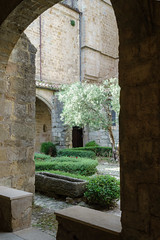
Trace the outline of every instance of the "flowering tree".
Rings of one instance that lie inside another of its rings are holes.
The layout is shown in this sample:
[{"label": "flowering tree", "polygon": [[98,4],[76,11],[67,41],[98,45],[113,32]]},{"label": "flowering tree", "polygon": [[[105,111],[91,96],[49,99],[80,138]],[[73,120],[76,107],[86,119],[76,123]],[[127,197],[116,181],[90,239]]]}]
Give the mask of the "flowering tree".
[{"label": "flowering tree", "polygon": [[63,86],[60,92],[58,92],[58,96],[59,100],[63,103],[63,111],[61,115],[61,119],[65,122],[64,123],[72,127],[75,126],[83,127],[88,125],[94,129],[103,129],[109,132],[110,140],[114,151],[115,147],[115,143],[112,131],[112,121],[111,110],[114,110],[119,115],[120,104],[119,106],[119,98],[120,88],[118,84],[118,80],[116,78],[112,78],[104,81],[103,84],[99,85],[86,83],[82,83],[78,82],[68,85]]}]

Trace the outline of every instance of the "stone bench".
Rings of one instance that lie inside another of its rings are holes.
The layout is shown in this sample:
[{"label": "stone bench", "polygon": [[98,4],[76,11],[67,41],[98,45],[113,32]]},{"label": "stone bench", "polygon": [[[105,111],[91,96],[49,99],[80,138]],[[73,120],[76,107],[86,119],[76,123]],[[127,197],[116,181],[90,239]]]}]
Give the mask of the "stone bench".
[{"label": "stone bench", "polygon": [[31,193],[26,192],[2,186],[0,186],[0,231],[10,232],[19,230],[30,227],[31,221],[32,208],[32,204],[33,194]]},{"label": "stone bench", "polygon": [[121,217],[94,210],[78,206],[57,211],[55,212],[56,216],[56,218],[58,221],[58,230],[56,239],[59,240],[99,240],[120,240],[121,227],[120,218]]}]

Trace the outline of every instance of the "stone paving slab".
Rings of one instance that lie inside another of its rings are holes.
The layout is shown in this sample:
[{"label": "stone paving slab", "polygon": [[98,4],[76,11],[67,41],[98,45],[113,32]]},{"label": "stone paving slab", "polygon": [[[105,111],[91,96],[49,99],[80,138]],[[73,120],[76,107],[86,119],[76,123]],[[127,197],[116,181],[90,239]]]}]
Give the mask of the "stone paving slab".
[{"label": "stone paving slab", "polygon": [[54,237],[47,234],[35,228],[28,228],[30,229],[26,229],[12,233],[0,233],[0,240],[57,240]]},{"label": "stone paving slab", "polygon": [[23,239],[19,237],[12,233],[0,233],[0,240],[21,240]]}]

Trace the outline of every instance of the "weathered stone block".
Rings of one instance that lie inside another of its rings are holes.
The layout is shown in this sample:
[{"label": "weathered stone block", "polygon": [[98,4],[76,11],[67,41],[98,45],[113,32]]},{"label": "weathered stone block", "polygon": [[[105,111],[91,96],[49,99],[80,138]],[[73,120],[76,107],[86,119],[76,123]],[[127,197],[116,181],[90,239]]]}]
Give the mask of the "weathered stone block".
[{"label": "weathered stone block", "polygon": [[1,162],[0,173],[0,178],[7,177],[9,176],[10,169],[10,165],[7,161],[3,161]]},{"label": "weathered stone block", "polygon": [[160,239],[160,226],[159,228],[160,224],[160,219],[157,217],[152,217],[151,220],[151,231],[153,239],[158,240]]},{"label": "weathered stone block", "polygon": [[138,206],[137,199],[138,198],[137,193],[137,186],[136,184],[132,182],[132,180],[129,175],[125,175],[125,179],[126,179],[125,183],[121,188],[121,192],[123,192],[121,204],[121,208],[128,211],[136,211],[138,210]]},{"label": "weathered stone block", "polygon": [[9,130],[9,126],[8,125],[0,124],[0,134],[1,132],[0,137],[0,141],[4,141],[8,139],[10,136]]},{"label": "weathered stone block", "polygon": [[37,173],[35,179],[35,187],[37,191],[43,192],[49,195],[60,195],[72,197],[78,197],[83,196],[83,194],[85,190],[86,185],[86,181],[69,177],[53,174],[43,172],[41,173]]},{"label": "weathered stone block", "polygon": [[7,177],[3,178],[0,178],[0,186],[4,186],[11,187],[11,177],[5,178]]},{"label": "weathered stone block", "polygon": [[33,194],[27,192],[21,191],[14,189],[1,186],[0,187],[0,231],[15,231],[29,227],[30,227],[31,221],[32,204],[32,200]]},{"label": "weathered stone block", "polygon": [[78,207],[73,207],[62,210],[56,212],[56,217],[58,221],[59,225],[58,226],[58,230],[56,238],[58,240],[75,240],[73,239],[80,240],[98,240],[96,239],[105,240],[109,239],[116,240],[120,240],[121,226],[120,221],[120,217],[98,211],[91,209],[86,208],[77,206]]},{"label": "weathered stone block", "polygon": [[139,184],[138,187],[138,196],[139,208],[139,212],[142,213],[148,213],[149,211],[149,201],[150,203],[149,196],[149,189],[147,184]]},{"label": "weathered stone block", "polygon": [[134,228],[134,229],[142,231],[147,234],[149,232],[150,224],[150,218],[148,212],[147,214],[135,212],[123,211],[122,216],[122,221],[125,222],[125,226],[129,228]]},{"label": "weathered stone block", "polygon": [[1,161],[5,162],[7,159],[7,152],[6,148],[0,148],[0,154],[1,152],[0,157],[0,163]]},{"label": "weathered stone block", "polygon": [[149,234],[147,234],[143,232],[136,230],[132,228],[128,228],[125,226],[122,230],[122,234],[123,238],[121,239],[128,240],[153,240],[153,238],[150,238]]},{"label": "weathered stone block", "polygon": [[150,204],[150,210],[151,214],[155,216],[160,217],[160,198],[159,200],[160,196],[160,186],[156,184],[151,184],[149,187]]}]

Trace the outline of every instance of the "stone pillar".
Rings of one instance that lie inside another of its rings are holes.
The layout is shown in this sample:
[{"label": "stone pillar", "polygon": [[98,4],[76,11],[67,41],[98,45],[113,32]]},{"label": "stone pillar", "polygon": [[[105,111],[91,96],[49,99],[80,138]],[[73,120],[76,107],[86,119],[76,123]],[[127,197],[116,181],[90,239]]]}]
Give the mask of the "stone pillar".
[{"label": "stone pillar", "polygon": [[87,126],[86,125],[83,129],[83,146],[85,146],[85,144],[89,142],[89,127]]},{"label": "stone pillar", "polygon": [[[120,128],[120,155],[121,177],[121,199],[122,221],[122,235],[124,240],[156,240],[160,239],[160,178],[160,163],[159,159],[160,153],[160,98],[160,89],[159,82],[160,76],[159,72],[160,66],[160,35],[159,30],[160,22],[158,13],[160,10],[160,1],[129,1],[113,1],[116,10],[120,28],[120,61],[119,65],[120,75],[121,97]],[[122,9],[124,5],[125,12],[130,14],[126,17]]]},{"label": "stone pillar", "polygon": [[35,74],[35,56],[36,50],[26,37],[27,36],[23,35],[22,36],[17,43],[10,56],[6,71],[6,76],[5,80],[6,85],[3,102],[3,111],[1,112],[0,137],[0,185],[3,185],[31,192],[34,192],[34,186],[35,170],[33,158],[34,152],[35,123],[35,82],[34,78]]},{"label": "stone pillar", "polygon": [[57,148],[67,148],[72,147],[72,129],[65,125],[64,124],[62,120],[60,119],[60,115],[62,112],[62,107],[63,109],[62,103],[60,103],[56,95],[53,96],[53,101],[52,118],[52,140],[57,146]]}]

